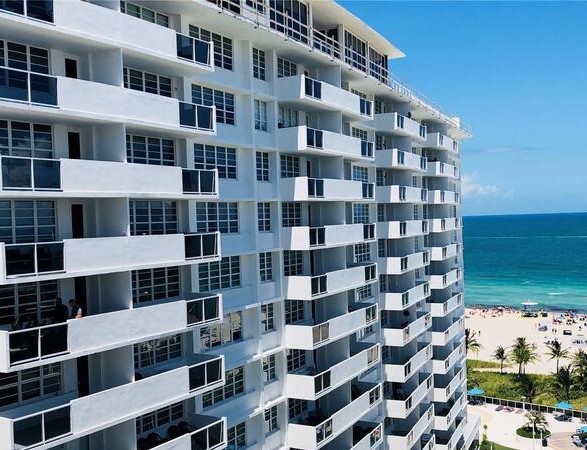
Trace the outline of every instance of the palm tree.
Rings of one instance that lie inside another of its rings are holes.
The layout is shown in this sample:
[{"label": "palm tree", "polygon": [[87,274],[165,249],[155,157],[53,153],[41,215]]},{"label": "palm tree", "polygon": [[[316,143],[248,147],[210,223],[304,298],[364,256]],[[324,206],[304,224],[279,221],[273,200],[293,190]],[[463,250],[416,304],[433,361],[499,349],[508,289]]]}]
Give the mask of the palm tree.
[{"label": "palm tree", "polygon": [[532,378],[528,376],[521,378],[520,389],[520,395],[526,397],[528,403],[533,403],[534,398],[539,394],[538,387]]},{"label": "palm tree", "polygon": [[577,383],[582,390],[587,390],[587,353],[580,349],[574,354],[572,361],[572,365],[575,370],[576,378]]},{"label": "palm tree", "polygon": [[494,359],[500,362],[500,373],[503,373],[503,368],[504,362],[508,360],[509,356],[507,350],[507,349],[500,345],[496,349],[492,356]]},{"label": "palm tree", "polygon": [[527,420],[524,426],[527,429],[535,433],[546,432],[548,423],[543,413],[539,411],[531,410],[525,416]]},{"label": "palm tree", "polygon": [[466,348],[467,354],[469,351],[473,351],[477,352],[483,347],[477,339],[477,335],[478,336],[477,332],[471,330],[467,328],[465,331],[465,338]]},{"label": "palm tree", "polygon": [[555,340],[550,344],[548,346],[549,350],[548,354],[550,355],[550,359],[556,359],[556,368],[557,373],[559,369],[559,363],[560,359],[564,358],[568,358],[570,353],[568,349],[562,349],[562,345],[559,341]]},{"label": "palm tree", "polygon": [[535,362],[539,359],[536,352],[527,342],[525,337],[519,337],[515,339],[510,355],[510,359],[518,365],[518,376],[525,374],[525,368],[527,364]]},{"label": "palm tree", "polygon": [[565,401],[569,401],[571,396],[571,392],[576,386],[576,378],[573,367],[570,365],[565,366],[561,366],[558,372],[554,374],[554,378],[552,382],[552,387],[554,392],[558,399],[561,399]]}]

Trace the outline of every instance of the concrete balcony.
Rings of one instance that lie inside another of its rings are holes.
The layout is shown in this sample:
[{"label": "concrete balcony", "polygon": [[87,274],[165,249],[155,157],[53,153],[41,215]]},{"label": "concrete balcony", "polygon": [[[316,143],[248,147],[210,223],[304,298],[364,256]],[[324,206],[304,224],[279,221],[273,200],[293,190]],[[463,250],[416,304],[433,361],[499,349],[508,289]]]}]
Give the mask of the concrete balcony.
[{"label": "concrete balcony", "polygon": [[437,430],[448,431],[451,426],[461,412],[465,406],[466,400],[466,393],[461,393],[456,396],[453,406],[448,407],[448,406],[441,409],[441,405],[437,404],[435,409],[436,409],[435,423],[434,428]]},{"label": "concrete balcony", "polygon": [[426,158],[414,153],[406,152],[396,149],[384,149],[375,151],[375,167],[399,169],[404,169],[413,171],[424,172],[428,171],[427,158]]},{"label": "concrete balcony", "polygon": [[443,275],[430,275],[430,289],[443,289],[455,283],[461,279],[462,273],[462,269],[458,268],[454,269]]},{"label": "concrete balcony", "polygon": [[343,337],[354,333],[374,323],[378,320],[378,305],[374,304],[364,304],[359,303],[355,304],[359,309],[353,310],[316,325],[311,324],[307,325],[285,325],[284,346],[289,348],[313,350]]},{"label": "concrete balcony", "polygon": [[217,417],[201,415],[195,415],[190,419],[190,424],[195,430],[170,440],[154,447],[150,450],[192,450],[196,449],[209,450],[219,450],[225,448],[227,444],[227,424],[226,417],[221,418]]},{"label": "concrete balcony", "polygon": [[355,120],[365,120],[373,118],[372,109],[372,102],[363,99],[357,95],[341,88],[325,82],[312,79],[304,75],[293,76],[278,78],[275,82],[275,90],[279,103],[290,105],[300,109],[305,109],[311,111],[327,111],[342,112],[344,116],[349,116]]},{"label": "concrete balcony", "polygon": [[361,141],[361,139],[330,131],[313,129],[306,126],[297,126],[278,129],[277,137],[278,147],[280,151],[325,156],[341,156],[351,159],[357,159],[365,161],[373,161],[373,142]]},{"label": "concrete balcony", "polygon": [[466,380],[466,372],[465,368],[461,368],[453,377],[448,375],[444,376],[444,381],[442,376],[437,378],[442,378],[437,383],[435,380],[434,395],[434,402],[440,402],[445,403],[449,401],[455,391],[457,391],[459,387],[461,387]]},{"label": "concrete balcony", "polygon": [[0,179],[2,195],[9,198],[78,198],[131,197],[135,198],[208,199],[218,198],[218,170],[197,170],[175,167],[90,160],[68,159],[45,159],[2,156],[1,160],[2,172]]},{"label": "concrete balcony", "polygon": [[428,344],[420,348],[416,354],[406,361],[394,359],[388,360],[383,360],[383,367],[385,375],[385,380],[389,382],[405,383],[408,379],[420,370],[433,356],[432,345]]},{"label": "concrete balcony", "polygon": [[206,73],[213,71],[210,43],[198,40],[190,47],[181,44],[174,29],[165,27],[87,2],[73,1],[65,3],[53,0],[52,5],[53,12],[52,25],[36,20],[21,21],[16,15],[0,13],[0,22],[6,30],[15,29],[26,32],[40,40],[45,39],[46,46],[57,45],[65,40],[74,41],[80,45],[108,50],[122,48],[124,53],[140,59],[157,58],[159,63],[170,69]]},{"label": "concrete balcony", "polygon": [[386,416],[394,418],[407,419],[409,416],[432,391],[433,387],[433,375],[423,375],[419,381],[421,382],[416,387],[409,391],[410,395],[406,398],[395,398],[396,395],[385,396],[384,405],[386,409]]},{"label": "concrete balcony", "polygon": [[429,219],[429,231],[433,233],[437,233],[441,232],[457,230],[460,229],[460,218],[435,218],[433,219]]},{"label": "concrete balcony", "polygon": [[461,291],[451,297],[447,300],[441,303],[433,302],[429,303],[430,311],[433,317],[443,317],[451,313],[458,308],[463,305],[463,295]]},{"label": "concrete balcony", "polygon": [[286,396],[290,398],[302,399],[314,401],[345,383],[357,377],[364,372],[380,362],[380,348],[379,344],[374,344],[360,343],[351,353],[349,357],[327,369],[316,374],[310,370],[300,373],[287,373],[285,383]]},{"label": "concrete balcony", "polygon": [[452,244],[442,247],[430,247],[430,257],[431,261],[444,261],[450,258],[453,258],[459,255],[461,251],[461,244]]},{"label": "concrete balcony", "polygon": [[432,322],[430,313],[418,313],[418,318],[411,322],[394,325],[388,324],[382,324],[383,345],[390,346],[401,347],[412,341],[425,332],[431,327]]},{"label": "concrete balcony", "polygon": [[458,143],[451,138],[447,136],[437,132],[433,133],[427,133],[426,143],[425,143],[424,147],[439,150],[443,150],[458,154],[459,150]]},{"label": "concrete balcony", "polygon": [[421,449],[422,450],[433,450],[436,442],[434,434],[429,434],[425,433],[420,437]]},{"label": "concrete balcony", "polygon": [[374,119],[374,126],[377,131],[389,133],[400,136],[408,136],[415,140],[425,143],[427,138],[426,126],[422,125],[418,122],[412,119],[394,112],[390,113],[375,114]]},{"label": "concrete balcony", "polygon": [[131,309],[84,317],[80,319],[73,319],[63,323],[14,331],[0,331],[0,372],[10,372],[79,357],[145,341],[152,338],[184,332],[193,327],[222,320],[222,304],[220,295],[202,296],[194,295],[193,298],[143,306]]},{"label": "concrete balcony", "polygon": [[421,404],[420,408],[421,414],[414,415],[410,420],[406,420],[403,424],[399,425],[393,430],[388,432],[386,429],[386,437],[388,448],[399,450],[410,450],[421,438],[423,434],[429,431],[434,421],[434,406],[432,405],[426,406]]},{"label": "concrete balcony", "polygon": [[408,186],[390,185],[392,186],[376,186],[375,190],[377,203],[414,203],[419,204],[428,202],[428,193],[426,189]]},{"label": "concrete balcony", "polygon": [[322,417],[304,417],[297,423],[293,422],[289,422],[287,426],[287,446],[307,450],[317,449],[322,447],[339,435],[355,423],[381,402],[382,397],[381,392],[382,389],[381,384],[371,383],[355,383],[362,393],[345,406],[339,409],[323,420]]},{"label": "concrete balcony", "polygon": [[0,243],[0,282],[8,284],[47,280],[151,268],[194,264],[201,262],[217,261],[220,257],[220,233],[208,233],[155,235],[127,236],[80,239],[67,239],[58,242],[22,244],[8,244]]},{"label": "concrete balcony", "polygon": [[367,450],[378,449],[380,444],[383,442],[383,424],[375,422],[358,422],[353,428],[353,441],[354,445],[348,450]]},{"label": "concrete balcony", "polygon": [[283,201],[354,201],[358,202],[374,199],[373,190],[375,186],[371,183],[365,183],[358,181],[335,179],[301,177],[296,177],[292,178],[280,178],[280,196]]},{"label": "concrete balcony", "polygon": [[429,253],[427,250],[422,252],[415,253],[405,256],[399,257],[378,257],[378,263],[379,273],[381,274],[398,275],[418,269],[429,265]]},{"label": "concrete balcony", "polygon": [[289,250],[303,250],[307,251],[319,248],[325,248],[342,246],[371,241],[375,240],[375,224],[343,224],[341,225],[329,225],[318,227],[310,227],[306,226],[294,227],[285,227],[281,228],[281,233],[283,248]]},{"label": "concrete balcony", "polygon": [[465,343],[463,342],[454,349],[446,358],[442,359],[433,359],[433,374],[445,375],[456,363],[462,360],[465,356]]},{"label": "concrete balcony", "polygon": [[441,190],[429,190],[428,193],[428,204],[456,204],[460,203],[460,194],[457,192]]},{"label": "concrete balcony", "polygon": [[481,419],[479,415],[468,413],[467,416],[467,421],[464,427],[463,433],[464,443],[463,449],[466,450],[470,449],[472,444],[474,440],[479,440],[479,433],[481,425]]},{"label": "concrete balcony", "polygon": [[452,340],[456,338],[462,334],[465,328],[464,323],[464,319],[465,318],[461,317],[444,331],[437,331],[433,328],[431,333],[432,335],[432,341],[433,345],[438,346],[445,346],[449,344]]},{"label": "concrete balcony", "polygon": [[429,283],[425,282],[403,292],[383,292],[379,294],[383,302],[383,309],[390,311],[401,311],[410,307],[421,301],[422,301],[429,297],[430,293]]},{"label": "concrete balcony", "polygon": [[460,175],[460,171],[458,167],[450,164],[437,161],[428,161],[427,170],[427,176],[432,177],[444,177],[454,179],[458,179]]},{"label": "concrete balcony", "polygon": [[449,433],[450,437],[442,437],[437,434],[436,441],[435,450],[453,450],[456,448],[457,444],[463,435],[466,424],[464,418],[458,418],[456,422],[457,424],[453,431]]},{"label": "concrete balcony", "polygon": [[410,237],[426,235],[428,232],[428,220],[409,220],[405,221],[400,221],[378,222],[377,225],[377,237],[380,239],[397,239],[406,237]]},{"label": "concrete balcony", "polygon": [[72,398],[76,394],[67,394],[20,407],[0,413],[0,434],[4,437],[0,442],[0,450],[23,449],[51,444],[51,447],[67,442],[157,409],[209,391],[224,384],[224,360],[222,356],[194,355],[191,361],[179,367],[110,389],[80,398]]},{"label": "concrete balcony", "polygon": [[377,267],[375,263],[363,266],[355,266],[344,269],[334,270],[321,275],[313,275],[285,276],[285,297],[294,300],[309,300],[360,287],[377,280]]}]

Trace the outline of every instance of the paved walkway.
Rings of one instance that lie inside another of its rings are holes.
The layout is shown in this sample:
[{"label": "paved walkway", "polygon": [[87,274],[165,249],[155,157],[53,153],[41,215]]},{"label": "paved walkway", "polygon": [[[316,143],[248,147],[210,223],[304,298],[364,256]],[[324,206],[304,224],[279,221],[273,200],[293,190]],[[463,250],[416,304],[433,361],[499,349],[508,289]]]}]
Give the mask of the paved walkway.
[{"label": "paved walkway", "polygon": [[[481,437],[483,436],[484,430],[483,426],[487,424],[487,432],[489,440],[505,446],[518,450],[532,450],[545,449],[537,439],[535,443],[529,439],[522,438],[516,435],[516,429],[522,426],[526,421],[524,413],[520,413],[499,411],[495,411],[496,405],[491,405],[487,404],[482,406],[467,405],[470,411],[481,416]],[[549,439],[549,445],[547,448],[553,450],[579,450],[571,443],[571,437],[574,431],[582,425],[577,422],[560,422],[554,419],[553,414],[545,414],[549,424],[549,428],[553,434],[552,439]]]}]

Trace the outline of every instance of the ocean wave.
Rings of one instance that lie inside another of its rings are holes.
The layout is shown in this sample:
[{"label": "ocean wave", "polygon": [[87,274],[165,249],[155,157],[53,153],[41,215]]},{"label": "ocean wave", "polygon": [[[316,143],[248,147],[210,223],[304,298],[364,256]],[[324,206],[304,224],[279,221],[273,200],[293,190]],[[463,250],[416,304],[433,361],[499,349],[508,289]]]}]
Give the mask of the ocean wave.
[{"label": "ocean wave", "polygon": [[570,293],[566,292],[550,292],[546,294],[549,296],[560,296],[567,295]]}]

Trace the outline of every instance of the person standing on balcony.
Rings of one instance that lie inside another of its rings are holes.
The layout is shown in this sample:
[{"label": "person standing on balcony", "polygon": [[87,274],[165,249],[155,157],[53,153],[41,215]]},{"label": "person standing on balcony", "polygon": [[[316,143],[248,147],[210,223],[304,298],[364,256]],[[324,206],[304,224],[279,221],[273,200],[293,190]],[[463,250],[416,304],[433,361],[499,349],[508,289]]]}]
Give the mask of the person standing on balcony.
[{"label": "person standing on balcony", "polygon": [[70,318],[73,319],[77,319],[82,318],[82,308],[76,303],[75,299],[71,299],[70,298],[69,303],[71,309]]},{"label": "person standing on balcony", "polygon": [[54,315],[54,319],[55,323],[61,323],[66,322],[69,316],[69,311],[66,305],[64,305],[61,298],[56,298],[55,304]]}]

